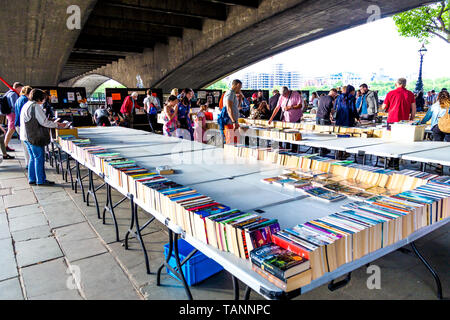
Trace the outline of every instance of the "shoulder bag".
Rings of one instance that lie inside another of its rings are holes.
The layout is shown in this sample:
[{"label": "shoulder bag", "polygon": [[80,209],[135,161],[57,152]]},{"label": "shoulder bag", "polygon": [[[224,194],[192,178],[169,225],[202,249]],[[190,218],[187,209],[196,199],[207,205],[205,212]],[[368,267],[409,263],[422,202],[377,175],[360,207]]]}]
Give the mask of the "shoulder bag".
[{"label": "shoulder bag", "polygon": [[438,121],[438,129],[444,133],[450,134],[450,119],[449,108],[447,108],[446,111],[445,115],[442,116]]},{"label": "shoulder bag", "polygon": [[44,147],[50,143],[50,132],[48,128],[42,126],[36,118],[35,113],[36,104],[34,102],[31,106],[31,118],[29,121],[25,122],[25,126],[27,137],[28,142],[33,145],[38,146]]}]

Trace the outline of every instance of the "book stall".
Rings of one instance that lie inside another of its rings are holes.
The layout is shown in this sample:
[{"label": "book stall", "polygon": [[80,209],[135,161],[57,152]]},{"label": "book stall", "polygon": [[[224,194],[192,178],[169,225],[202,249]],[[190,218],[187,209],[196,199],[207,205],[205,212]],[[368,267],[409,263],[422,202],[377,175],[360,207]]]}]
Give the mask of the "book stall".
[{"label": "book stall", "polygon": [[[314,154],[293,153],[287,149],[248,147],[241,145],[225,145],[224,149],[198,143],[122,128],[87,128],[78,130],[79,139],[72,135],[59,135],[59,147],[81,165],[102,178],[109,188],[114,188],[131,201],[132,224],[125,238],[125,248],[130,233],[141,239],[136,205],[168,227],[170,247],[178,257],[177,241],[180,236],[193,247],[220,265],[233,276],[234,284],[238,279],[247,285],[246,299],[252,290],[269,299],[292,298],[333,280],[409,243],[416,252],[414,241],[448,222],[450,213],[450,177],[409,170],[397,171],[332,159]],[[183,274],[172,269],[184,285],[188,298],[193,298]],[[173,169],[174,175],[159,174],[157,167],[167,166]],[[158,285],[162,267],[168,267],[168,259],[158,271]],[[145,245],[140,241],[147,262]],[[435,278],[441,295],[439,278]],[[181,270],[179,257],[176,270]],[[133,141],[131,145],[123,141]]]},{"label": "book stall", "polygon": [[[122,105],[126,97],[130,95],[134,92],[138,93],[137,105],[144,107],[144,99],[146,98],[148,89],[152,90],[152,94],[159,100],[161,108],[163,108],[163,93],[162,89],[154,88],[105,88],[106,105],[110,108],[113,113],[119,113]],[[149,128],[149,124],[146,112],[142,109],[135,109],[136,113],[134,117],[134,122],[133,126],[137,128]]]},{"label": "book stall", "polygon": [[82,87],[60,87],[38,86],[38,88],[47,92],[50,94],[49,102],[54,110],[55,118],[59,118],[63,121],[71,122],[73,127],[89,126],[93,125],[92,115],[87,106],[87,99],[86,88]]}]

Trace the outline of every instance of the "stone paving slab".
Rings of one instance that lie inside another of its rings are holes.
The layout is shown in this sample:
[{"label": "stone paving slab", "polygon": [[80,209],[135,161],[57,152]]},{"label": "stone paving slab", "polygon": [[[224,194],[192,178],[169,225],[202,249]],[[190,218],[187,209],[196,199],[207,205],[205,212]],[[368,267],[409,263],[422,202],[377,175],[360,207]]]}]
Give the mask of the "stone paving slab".
[{"label": "stone paving slab", "polygon": [[0,281],[19,276],[18,275],[17,265],[14,254],[14,249],[12,243],[12,238],[0,240]]},{"label": "stone paving slab", "polygon": [[26,241],[16,243],[17,262],[20,267],[28,266],[34,264],[58,258],[64,256],[57,242],[53,237],[48,237],[50,238],[45,238]]},{"label": "stone paving slab", "polygon": [[79,267],[81,272],[81,286],[87,300],[92,300],[108,299],[115,300],[136,300],[141,299],[139,295],[124,272],[113,258],[108,254],[103,254],[101,255],[80,260],[73,264]]},{"label": "stone paving slab", "polygon": [[86,221],[85,222],[61,228],[55,230],[56,237],[67,259],[71,262],[103,253],[107,252],[106,248],[97,237],[97,236]]},{"label": "stone paving slab", "polygon": [[[2,196],[11,195],[12,193],[12,192],[11,188],[6,188],[6,187],[4,188],[0,188],[0,196]],[[3,180],[6,181],[8,180]]]},{"label": "stone paving slab", "polygon": [[43,213],[38,213],[40,214],[35,214],[27,216],[19,217],[12,219],[9,220],[10,230],[11,232],[20,231],[31,228],[48,225],[48,222],[46,218]]},{"label": "stone paving slab", "polygon": [[33,192],[30,187],[29,189],[19,190],[14,191],[12,195],[6,196],[4,198],[5,206],[6,208],[10,208],[37,203],[37,201]]},{"label": "stone paving slab", "polygon": [[80,295],[77,290],[65,290],[63,291],[53,292],[33,297],[30,297],[29,300],[83,300],[83,299]]},{"label": "stone paving slab", "polygon": [[62,202],[43,204],[42,206],[49,223],[52,228],[56,228],[73,224],[86,221],[84,217],[75,204],[70,200],[60,201]]},{"label": "stone paving slab", "polygon": [[23,296],[22,291],[19,280],[17,277],[14,278],[6,280],[0,282],[0,300],[23,300]]},{"label": "stone paving slab", "polygon": [[46,294],[62,291],[67,291],[71,290],[67,286],[68,278],[70,281],[70,272],[67,272],[67,266],[62,258],[23,268],[22,271],[23,280],[26,294],[28,298],[40,296]]},{"label": "stone paving slab", "polygon": [[60,191],[43,193],[36,193],[36,196],[38,200],[41,205],[52,204],[56,203],[70,199],[67,193],[63,190]]},{"label": "stone paving slab", "polygon": [[13,232],[11,234],[15,242],[26,241],[34,239],[46,238],[52,236],[52,233],[48,224],[40,226],[39,226],[19,231]]},{"label": "stone paving slab", "polygon": [[0,188],[10,188],[14,190],[30,189],[30,185],[28,184],[28,180],[24,177],[20,177],[22,178],[14,178],[2,180],[0,182]]},{"label": "stone paving slab", "polygon": [[8,209],[8,218],[11,219],[30,215],[42,213],[42,209],[39,204],[31,204],[33,205],[24,206],[13,208]]},{"label": "stone paving slab", "polygon": [[6,212],[0,210],[0,240],[5,239],[10,239],[11,237],[9,230],[9,227]]},{"label": "stone paving slab", "polygon": [[2,165],[2,170],[0,171],[2,176],[1,175],[1,180],[14,179],[23,178],[27,178],[22,170],[23,169],[8,168],[5,170]]}]

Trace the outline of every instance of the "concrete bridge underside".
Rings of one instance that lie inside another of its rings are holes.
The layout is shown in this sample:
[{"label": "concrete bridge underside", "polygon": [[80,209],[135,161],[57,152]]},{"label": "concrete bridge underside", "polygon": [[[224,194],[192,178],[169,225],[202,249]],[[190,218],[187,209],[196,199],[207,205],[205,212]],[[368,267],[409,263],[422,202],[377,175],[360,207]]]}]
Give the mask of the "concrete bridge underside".
[{"label": "concrete bridge underside", "polygon": [[[145,87],[161,87],[167,92],[174,87],[204,87],[223,77],[248,65],[288,49],[333,33],[362,24],[377,16],[384,17],[431,2],[420,0],[376,0],[372,1],[352,0],[212,0],[138,0],[60,1],[52,0],[34,1],[30,0],[13,5],[8,3],[0,15],[0,27],[4,30],[9,30],[14,26],[13,33],[0,35],[1,43],[15,39],[14,48],[1,46],[2,57],[0,75],[11,81],[17,80],[36,85],[88,86],[93,89],[110,77],[129,87],[136,87],[136,76],[140,76]],[[67,15],[65,11],[68,6],[79,2],[82,14],[82,30],[69,31],[65,26]],[[27,17],[10,17],[23,3],[29,4]],[[330,48],[330,59],[334,49]],[[59,20],[54,11],[61,15]]]}]

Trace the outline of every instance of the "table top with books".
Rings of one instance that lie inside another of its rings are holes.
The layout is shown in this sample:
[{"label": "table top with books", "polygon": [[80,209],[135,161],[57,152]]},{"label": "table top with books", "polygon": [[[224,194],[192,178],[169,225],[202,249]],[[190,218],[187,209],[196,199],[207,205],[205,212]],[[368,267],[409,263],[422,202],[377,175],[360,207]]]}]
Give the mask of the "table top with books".
[{"label": "table top with books", "polygon": [[[362,258],[368,259],[372,253],[385,254],[396,244],[419,232],[425,233],[448,222],[450,213],[450,178],[413,171],[396,172],[310,155],[298,157],[298,171],[270,167],[262,161],[220,164],[179,163],[181,172],[168,178],[157,174],[149,168],[168,164],[175,153],[165,156],[152,153],[132,160],[137,148],[119,149],[119,152],[94,145],[88,140],[60,137],[61,146],[83,164],[89,166],[97,173],[102,172],[109,183],[123,194],[132,193],[138,205],[155,216],[161,222],[169,221],[173,229],[177,226],[182,229],[185,239],[253,289],[268,298],[278,298],[286,291],[289,297],[302,293],[301,287],[312,288],[326,277],[330,280],[345,268],[355,268]],[[191,153],[214,154],[214,150],[199,150]],[[242,175],[230,177],[238,169],[244,170]],[[368,197],[363,190],[374,189]],[[111,140],[115,132],[111,131],[106,140]],[[394,194],[389,187],[401,189]],[[131,134],[136,130],[127,129]],[[85,137],[96,134],[92,132]]]},{"label": "table top with books", "polygon": [[374,145],[382,144],[387,142],[380,138],[370,138],[350,137],[348,138],[338,138],[333,140],[317,141],[308,141],[304,144],[309,147],[324,148],[341,151],[345,151],[352,148],[359,147]]},{"label": "table top with books", "polygon": [[364,152],[367,154],[383,157],[400,158],[404,155],[412,153],[435,149],[444,148],[450,146],[450,143],[446,142],[427,141],[405,142],[398,142],[392,141],[381,144],[364,146],[351,148],[345,151],[351,153],[355,153]]},{"label": "table top with books", "polygon": [[416,161],[424,163],[433,163],[440,164],[446,166],[450,166],[450,146],[442,148],[410,153],[402,156],[402,159],[413,161]]}]

